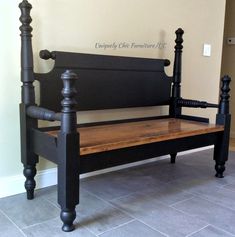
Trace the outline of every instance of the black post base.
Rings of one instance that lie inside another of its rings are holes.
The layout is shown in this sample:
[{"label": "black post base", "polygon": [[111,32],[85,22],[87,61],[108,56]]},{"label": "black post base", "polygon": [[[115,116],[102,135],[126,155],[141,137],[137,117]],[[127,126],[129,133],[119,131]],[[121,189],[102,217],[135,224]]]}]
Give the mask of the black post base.
[{"label": "black post base", "polygon": [[75,228],[73,224],[73,220],[74,221],[76,217],[76,213],[75,208],[72,210],[62,210],[60,214],[60,217],[63,223],[62,230],[65,232],[70,232],[74,230]]},{"label": "black post base", "polygon": [[215,167],[216,173],[215,177],[219,178],[223,178],[224,176],[223,177],[223,173],[225,170],[225,162],[216,162],[216,163]]},{"label": "black post base", "polygon": [[27,193],[27,198],[28,200],[32,200],[34,197],[34,190],[36,186],[36,182],[35,182],[34,178],[36,174],[36,164],[34,165],[26,165],[25,164],[23,173],[26,178],[25,184],[25,188]]},{"label": "black post base", "polygon": [[27,199],[29,200],[33,200],[34,198],[34,189],[29,190],[25,191],[27,192]]},{"label": "black post base", "polygon": [[175,154],[170,154],[171,158],[170,162],[173,164],[175,163],[176,159],[177,153],[173,153]]}]

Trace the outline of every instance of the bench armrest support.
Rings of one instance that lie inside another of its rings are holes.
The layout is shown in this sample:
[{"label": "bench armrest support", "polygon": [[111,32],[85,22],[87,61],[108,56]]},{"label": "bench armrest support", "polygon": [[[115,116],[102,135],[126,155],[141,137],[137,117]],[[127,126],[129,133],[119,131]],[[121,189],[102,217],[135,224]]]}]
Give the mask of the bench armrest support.
[{"label": "bench armrest support", "polygon": [[177,107],[181,107],[198,108],[217,108],[220,106],[217,104],[208,103],[205,101],[203,101],[193,100],[180,98],[176,100],[177,106]]},{"label": "bench armrest support", "polygon": [[27,115],[32,118],[35,118],[40,120],[53,121],[61,121],[61,113],[57,113],[53,111],[40,107],[36,106],[29,106],[27,109]]}]

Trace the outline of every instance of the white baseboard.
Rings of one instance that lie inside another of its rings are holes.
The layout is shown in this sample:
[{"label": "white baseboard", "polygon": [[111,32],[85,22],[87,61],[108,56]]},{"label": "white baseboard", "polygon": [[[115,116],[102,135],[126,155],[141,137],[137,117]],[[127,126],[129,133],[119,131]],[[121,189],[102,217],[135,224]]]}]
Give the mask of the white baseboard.
[{"label": "white baseboard", "polygon": [[[24,186],[25,178],[22,173],[21,175],[11,176],[10,177],[0,178],[0,198],[1,198],[14,195],[25,192]],[[36,189],[39,189],[55,185],[57,184],[57,168],[47,169],[49,170],[38,171],[38,172],[35,178],[37,185]],[[118,166],[97,171],[96,171],[81,175],[81,178],[84,178],[106,173],[123,169],[136,166],[145,164],[169,158],[169,155],[165,155],[167,156],[163,156],[150,159]],[[209,149],[213,148],[213,146],[206,146],[208,147],[204,147],[196,149],[185,151],[178,154],[180,155],[184,155],[192,153]]]},{"label": "white baseboard", "polygon": [[[14,195],[25,192],[24,184],[25,180],[25,178],[22,173],[21,175],[17,175],[8,177],[0,178],[0,198]],[[53,168],[53,169],[44,170],[42,171],[38,171],[36,176],[35,179],[37,186],[36,188],[38,189],[51,186],[56,184],[57,182],[57,168]]]}]

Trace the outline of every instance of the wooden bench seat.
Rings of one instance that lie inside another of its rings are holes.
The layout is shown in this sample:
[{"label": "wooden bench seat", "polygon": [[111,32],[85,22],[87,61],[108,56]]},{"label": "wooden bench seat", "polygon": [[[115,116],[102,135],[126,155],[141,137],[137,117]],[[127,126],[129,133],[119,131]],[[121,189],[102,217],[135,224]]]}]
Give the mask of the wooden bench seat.
[{"label": "wooden bench seat", "polygon": [[[84,155],[112,150],[129,147],[136,146],[144,144],[157,142],[180,138],[216,132],[223,131],[225,126],[219,125],[215,125],[204,123],[185,120],[181,119],[168,118],[166,119],[159,119],[143,121],[112,124],[77,128],[80,135],[80,155]],[[56,137],[58,133],[58,129],[54,131],[49,131],[48,134]]]}]

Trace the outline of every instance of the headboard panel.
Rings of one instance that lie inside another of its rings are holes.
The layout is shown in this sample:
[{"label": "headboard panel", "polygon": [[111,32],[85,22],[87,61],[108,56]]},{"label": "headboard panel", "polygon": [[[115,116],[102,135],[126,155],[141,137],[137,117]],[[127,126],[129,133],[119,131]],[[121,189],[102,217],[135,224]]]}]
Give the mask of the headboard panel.
[{"label": "headboard panel", "polygon": [[139,107],[161,105],[165,105],[169,104],[171,89],[171,78],[166,75],[164,71],[164,67],[169,65],[169,60],[137,58],[85,54],[61,52],[53,52],[55,63],[53,70],[45,74],[35,74],[35,79],[40,81],[40,106],[59,112],[61,109],[61,102],[62,98],[61,94],[62,86],[61,74],[67,69],[71,69],[78,75],[78,79],[76,86],[78,93],[76,97],[78,105],[77,107],[78,111],[89,110],[114,109],[118,108]]}]

